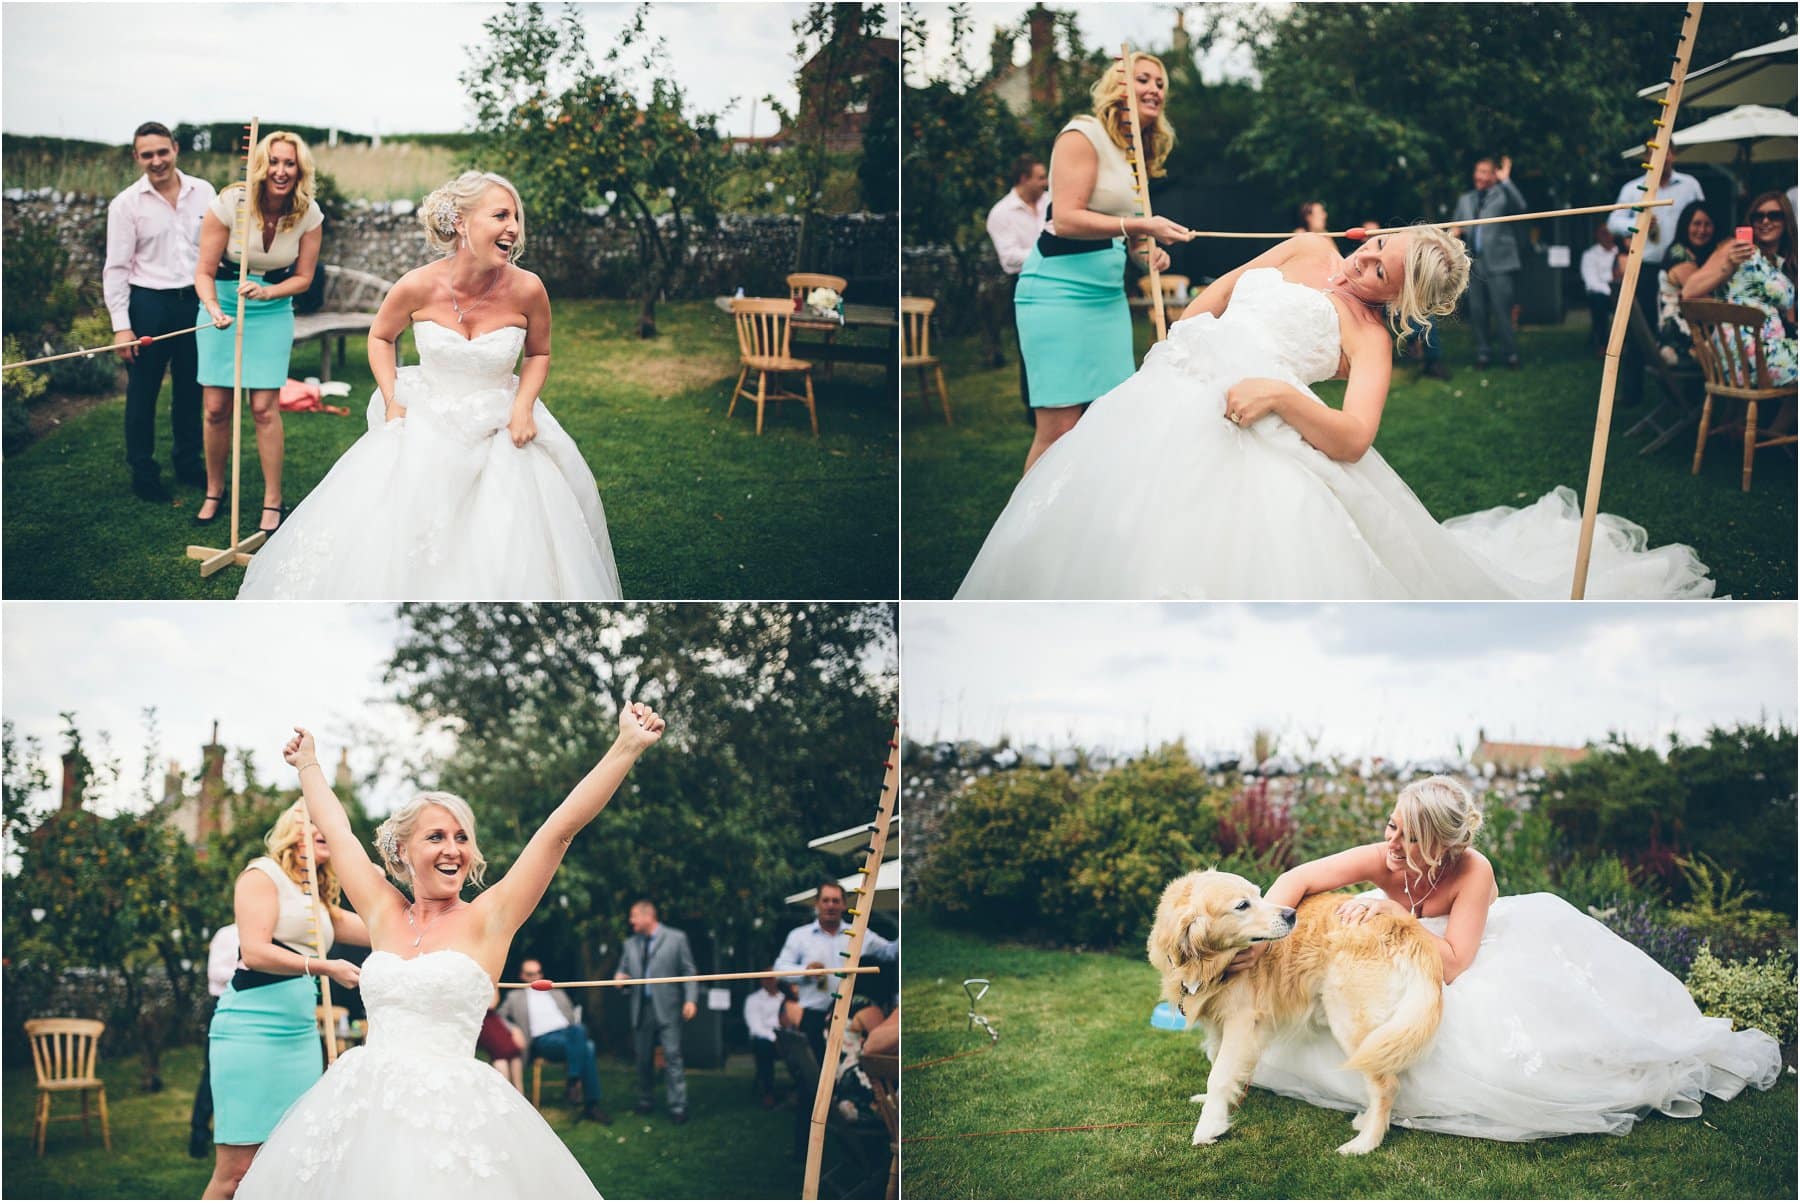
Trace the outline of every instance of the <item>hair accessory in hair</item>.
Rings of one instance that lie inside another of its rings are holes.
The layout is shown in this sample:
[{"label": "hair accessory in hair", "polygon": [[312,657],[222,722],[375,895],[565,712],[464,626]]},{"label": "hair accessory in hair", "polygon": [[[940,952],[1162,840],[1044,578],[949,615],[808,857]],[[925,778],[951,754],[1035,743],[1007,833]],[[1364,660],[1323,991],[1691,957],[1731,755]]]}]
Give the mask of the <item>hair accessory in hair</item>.
[{"label": "hair accessory in hair", "polygon": [[453,237],[456,231],[455,226],[457,210],[453,200],[447,196],[439,199],[432,211],[433,224],[442,237]]}]

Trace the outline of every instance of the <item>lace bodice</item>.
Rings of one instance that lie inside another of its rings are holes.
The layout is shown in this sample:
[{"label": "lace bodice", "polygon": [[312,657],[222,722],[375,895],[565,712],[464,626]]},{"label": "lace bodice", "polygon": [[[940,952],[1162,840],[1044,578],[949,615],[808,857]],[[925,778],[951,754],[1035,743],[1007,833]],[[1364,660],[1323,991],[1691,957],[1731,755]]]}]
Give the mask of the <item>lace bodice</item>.
[{"label": "lace bodice", "polygon": [[461,951],[446,949],[407,959],[386,951],[371,952],[364,963],[360,984],[369,1026],[367,1046],[373,1053],[472,1057],[481,1025],[492,997],[493,985],[485,970]]},{"label": "lace bodice", "polygon": [[435,392],[453,395],[494,388],[509,388],[514,367],[523,348],[526,331],[523,327],[505,326],[468,340],[457,330],[429,320],[415,322],[413,329],[424,378]]},{"label": "lace bodice", "polygon": [[1252,375],[1294,380],[1309,385],[1335,376],[1341,354],[1337,311],[1327,296],[1315,289],[1286,281],[1275,268],[1247,271],[1237,282],[1224,317],[1202,314],[1171,325],[1168,339],[1150,352],[1186,371],[1210,377],[1241,379]]}]

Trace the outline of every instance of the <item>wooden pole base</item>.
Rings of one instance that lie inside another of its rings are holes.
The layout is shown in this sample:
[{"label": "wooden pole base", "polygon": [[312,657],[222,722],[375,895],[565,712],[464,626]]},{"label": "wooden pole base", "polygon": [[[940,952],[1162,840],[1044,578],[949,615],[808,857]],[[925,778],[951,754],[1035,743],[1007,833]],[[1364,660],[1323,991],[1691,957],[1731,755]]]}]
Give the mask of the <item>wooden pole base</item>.
[{"label": "wooden pole base", "polygon": [[246,567],[255,553],[266,541],[268,532],[258,531],[226,548],[215,548],[190,544],[186,549],[187,558],[201,560],[200,574],[204,578],[209,577],[227,566]]}]

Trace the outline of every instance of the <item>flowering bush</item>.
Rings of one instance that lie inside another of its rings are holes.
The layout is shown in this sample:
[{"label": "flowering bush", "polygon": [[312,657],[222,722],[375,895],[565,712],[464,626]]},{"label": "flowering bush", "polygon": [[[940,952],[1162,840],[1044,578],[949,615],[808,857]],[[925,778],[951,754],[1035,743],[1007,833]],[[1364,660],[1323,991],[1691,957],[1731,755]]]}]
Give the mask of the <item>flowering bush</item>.
[{"label": "flowering bush", "polygon": [[1763,959],[1727,962],[1715,957],[1709,944],[1703,944],[1695,957],[1686,983],[1698,1006],[1709,1016],[1729,1018],[1738,1029],[1755,1028],[1771,1034],[1778,1042],[1791,1043],[1795,1040],[1797,1000],[1796,986],[1800,984],[1793,955],[1784,949]]},{"label": "flowering bush", "polygon": [[1669,921],[1648,899],[1625,903],[1615,899],[1608,906],[1595,908],[1596,916],[1613,931],[1642,950],[1664,968],[1679,977],[1687,975],[1702,941],[1691,928]]}]

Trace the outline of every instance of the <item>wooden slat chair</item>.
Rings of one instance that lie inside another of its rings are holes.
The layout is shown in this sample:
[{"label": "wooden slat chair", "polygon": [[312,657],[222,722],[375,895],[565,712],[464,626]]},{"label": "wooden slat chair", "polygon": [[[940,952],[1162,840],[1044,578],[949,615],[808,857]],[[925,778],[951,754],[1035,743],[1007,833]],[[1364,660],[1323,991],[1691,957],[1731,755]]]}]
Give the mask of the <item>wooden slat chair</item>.
[{"label": "wooden slat chair", "polygon": [[[793,307],[791,300],[759,298],[736,298],[730,301],[740,348],[741,369],[727,413],[729,419],[740,397],[755,401],[757,412],[756,433],[763,432],[765,405],[768,401],[795,400],[804,402],[809,412],[813,436],[819,436],[810,362],[791,357],[790,346]],[[800,375],[805,381],[805,393],[780,390],[779,383],[782,375]],[[745,386],[748,375],[754,371],[757,377],[757,388],[753,394]],[[775,387],[770,387],[769,376],[776,376]]]},{"label": "wooden slat chair", "polygon": [[930,318],[938,303],[932,299],[902,296],[900,303],[903,336],[901,365],[903,373],[907,368],[918,368],[922,396],[928,409],[931,373],[935,373],[937,389],[947,426],[953,424],[940,360],[930,351]]},{"label": "wooden slat chair", "polygon": [[1663,399],[1623,433],[1625,437],[1634,437],[1647,430],[1653,436],[1639,451],[1640,455],[1650,455],[1698,422],[1700,410],[1699,397],[1704,379],[1696,366],[1669,365],[1661,356],[1661,345],[1640,308],[1633,303],[1629,311],[1627,336],[1636,346],[1645,371],[1661,391]]},{"label": "wooden slat chair", "polygon": [[[1191,281],[1190,277],[1183,275],[1159,274],[1159,279],[1165,303],[1184,303],[1191,298],[1189,292]],[[1138,278],[1138,286],[1143,297],[1147,300],[1152,299],[1150,277],[1146,274]]]},{"label": "wooden slat chair", "polygon": [[[813,289],[823,287],[831,289],[847,299],[848,282],[846,278],[832,274],[796,272],[788,274],[786,281],[791,300],[804,305],[806,297]],[[826,345],[833,343],[841,327],[836,322],[814,321],[802,317],[795,320],[798,328],[821,332]],[[824,375],[827,380],[832,378],[834,363],[828,356],[824,363]]]},{"label": "wooden slat chair", "polygon": [[1791,433],[1757,438],[1759,402],[1775,400],[1782,402],[1776,418],[1792,416],[1797,390],[1795,384],[1771,385],[1760,336],[1767,315],[1756,307],[1711,300],[1684,300],[1680,308],[1693,336],[1694,357],[1704,373],[1706,394],[1700,417],[1692,474],[1699,474],[1710,434],[1735,432],[1736,422],[1713,431],[1711,427],[1715,397],[1744,401],[1742,491],[1750,491],[1755,451],[1800,442],[1800,436]]},{"label": "wooden slat chair", "polygon": [[874,1098],[874,1106],[888,1133],[890,1156],[886,1198],[891,1200],[898,1198],[899,1151],[900,1145],[899,1102],[899,1065],[897,1056],[863,1054],[861,1064],[870,1082]]},{"label": "wooden slat chair", "polygon": [[[34,1128],[38,1156],[44,1156],[48,1123],[55,1121],[81,1121],[84,1134],[90,1132],[88,1093],[96,1093],[104,1147],[111,1152],[110,1125],[104,1083],[97,1077],[96,1068],[99,1041],[106,1027],[102,1021],[87,1019],[33,1019],[24,1023],[31,1045],[38,1092]],[[52,1116],[49,1109],[54,1093],[80,1092],[81,1114]]]}]

